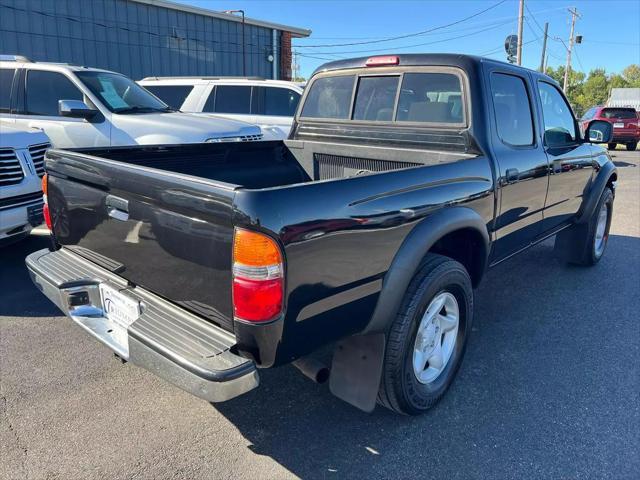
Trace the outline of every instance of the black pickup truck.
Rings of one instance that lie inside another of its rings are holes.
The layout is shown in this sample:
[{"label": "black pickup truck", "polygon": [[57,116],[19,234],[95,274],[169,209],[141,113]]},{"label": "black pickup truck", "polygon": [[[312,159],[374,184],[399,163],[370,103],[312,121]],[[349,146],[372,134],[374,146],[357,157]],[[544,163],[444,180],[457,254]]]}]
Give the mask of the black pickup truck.
[{"label": "black pickup truck", "polygon": [[[317,70],[306,87],[289,139],[283,142],[221,143],[47,151],[46,216],[52,232],[52,249],[35,252],[25,260],[35,283],[65,313],[124,360],[143,367],[211,403],[230,399],[258,386],[258,369],[293,363],[316,381],[328,378],[332,393],[367,412],[378,403],[403,414],[421,414],[445,393],[461,363],[473,318],[473,293],[487,269],[555,234],[556,252],[571,263],[595,265],[605,252],[618,174],[606,151],[593,143],[608,143],[612,134],[609,122],[594,121],[581,133],[567,100],[553,79],[533,71],[488,59],[452,54],[415,54],[354,59],[329,63]],[[330,371],[311,354],[334,347]]]}]

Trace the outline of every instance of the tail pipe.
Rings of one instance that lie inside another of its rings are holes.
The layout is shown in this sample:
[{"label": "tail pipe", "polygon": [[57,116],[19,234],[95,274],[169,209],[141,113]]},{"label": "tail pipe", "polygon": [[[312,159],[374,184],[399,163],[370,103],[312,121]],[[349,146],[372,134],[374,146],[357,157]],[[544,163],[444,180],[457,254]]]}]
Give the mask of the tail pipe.
[{"label": "tail pipe", "polygon": [[329,368],[321,362],[311,357],[302,357],[291,363],[306,376],[318,384],[322,384],[329,380],[330,372]]}]

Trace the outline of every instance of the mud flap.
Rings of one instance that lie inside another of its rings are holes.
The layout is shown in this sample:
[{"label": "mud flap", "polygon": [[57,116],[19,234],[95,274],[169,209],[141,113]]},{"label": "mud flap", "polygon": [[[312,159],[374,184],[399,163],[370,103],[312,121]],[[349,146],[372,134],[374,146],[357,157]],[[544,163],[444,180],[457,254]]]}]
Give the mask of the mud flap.
[{"label": "mud flap", "polygon": [[382,332],[373,334],[352,336],[339,341],[336,345],[333,357],[329,387],[331,392],[339,398],[364,411],[369,412],[374,410],[378,393],[384,359],[385,336]]}]

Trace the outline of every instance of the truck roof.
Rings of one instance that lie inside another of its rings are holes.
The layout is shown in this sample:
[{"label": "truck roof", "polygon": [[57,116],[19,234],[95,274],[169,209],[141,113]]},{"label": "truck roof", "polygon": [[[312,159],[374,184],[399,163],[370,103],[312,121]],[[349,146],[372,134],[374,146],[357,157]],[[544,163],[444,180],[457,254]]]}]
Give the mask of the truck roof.
[{"label": "truck roof", "polygon": [[323,72],[355,68],[365,68],[369,59],[385,57],[398,57],[398,62],[395,66],[449,66],[467,69],[480,63],[488,63],[503,64],[512,68],[520,68],[551,79],[551,78],[537,71],[505,62],[478,56],[472,55],[449,53],[440,53],[396,54],[394,53],[340,60],[329,62],[322,65],[315,70],[312,74]]}]

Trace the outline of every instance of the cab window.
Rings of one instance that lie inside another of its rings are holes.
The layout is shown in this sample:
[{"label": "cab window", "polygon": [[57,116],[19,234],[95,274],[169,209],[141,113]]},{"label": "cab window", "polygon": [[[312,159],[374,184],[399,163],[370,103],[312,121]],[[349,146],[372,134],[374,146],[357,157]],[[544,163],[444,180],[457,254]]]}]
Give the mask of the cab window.
[{"label": "cab window", "polygon": [[540,81],[538,84],[539,93],[542,106],[544,126],[544,137],[546,146],[560,146],[575,143],[577,137],[573,114],[568,104],[555,86],[545,82]]},{"label": "cab window", "polygon": [[272,116],[286,116],[291,117],[295,114],[300,98],[300,94],[293,90],[287,88],[271,87],[253,87],[251,109],[253,114]]},{"label": "cab window", "polygon": [[11,92],[15,69],[0,69],[0,113],[9,113],[10,111]]},{"label": "cab window", "polygon": [[212,91],[203,109],[204,112],[238,114],[250,114],[251,108],[251,86],[217,85]]},{"label": "cab window", "polygon": [[533,144],[534,135],[530,103],[524,80],[519,77],[507,74],[497,73],[491,73],[491,89],[498,137],[504,142],[513,146],[525,146]]},{"label": "cab window", "polygon": [[58,100],[78,100],[83,101],[83,94],[67,77],[60,73],[47,71],[30,70],[27,74],[26,87],[26,102],[25,109],[27,115],[59,116],[58,105]]}]

